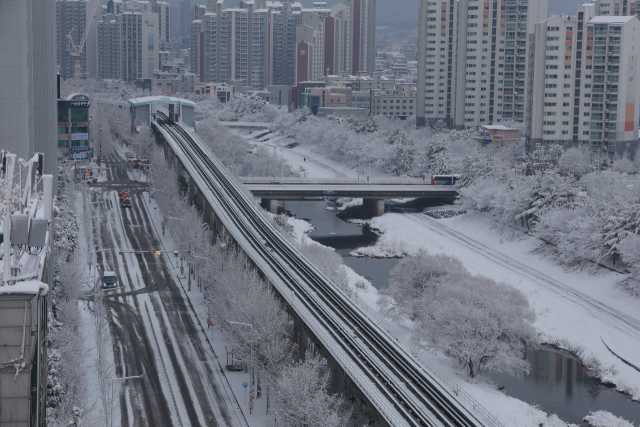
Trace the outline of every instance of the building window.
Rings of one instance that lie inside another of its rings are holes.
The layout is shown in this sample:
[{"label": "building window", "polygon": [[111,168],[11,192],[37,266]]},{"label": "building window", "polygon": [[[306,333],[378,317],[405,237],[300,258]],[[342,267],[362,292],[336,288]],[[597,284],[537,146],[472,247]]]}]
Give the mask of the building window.
[{"label": "building window", "polygon": [[66,108],[62,108],[58,109],[58,122],[68,122],[68,109]]},{"label": "building window", "polygon": [[71,111],[71,121],[74,122],[87,122],[88,120],[88,109],[86,108],[72,108]]}]

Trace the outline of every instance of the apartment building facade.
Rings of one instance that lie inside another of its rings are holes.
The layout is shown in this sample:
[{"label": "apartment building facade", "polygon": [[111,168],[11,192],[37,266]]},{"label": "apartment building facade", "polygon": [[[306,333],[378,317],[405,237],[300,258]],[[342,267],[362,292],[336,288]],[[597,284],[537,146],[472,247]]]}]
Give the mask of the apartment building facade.
[{"label": "apartment building facade", "polygon": [[[263,89],[270,85],[293,85],[300,81],[316,80],[328,73],[373,68],[375,64],[375,24],[375,0],[351,0],[346,4],[327,8],[326,2],[315,2],[313,8],[305,9],[300,2],[281,2],[258,0],[242,1],[237,8],[228,8],[225,0],[210,0],[206,15],[199,15],[204,49],[199,55],[205,66],[201,82],[226,82],[240,79],[255,89]],[[348,37],[354,34],[353,28],[358,28],[358,37]],[[354,17],[358,17],[358,25],[354,24]],[[197,48],[193,40],[191,50]],[[354,56],[359,59],[355,67]]]},{"label": "apartment building facade", "polygon": [[580,6],[576,17],[553,17],[537,25],[535,29],[535,52],[532,59],[535,69],[532,74],[532,91],[530,135],[530,144],[543,143],[554,143],[566,146],[585,145],[593,149],[601,149],[613,153],[635,152],[638,145],[638,118],[640,111],[640,85],[636,84],[640,76],[635,36],[640,34],[640,22],[636,16],[623,16],[622,13],[632,14],[636,12],[628,5],[603,2]]},{"label": "apartment building facade", "polygon": [[371,115],[380,115],[404,119],[415,114],[417,102],[416,89],[414,84],[403,83],[395,84],[394,89],[388,90],[375,90],[371,91]]},{"label": "apartment building facade", "polygon": [[73,78],[75,73],[74,64],[80,64],[79,71],[85,76],[87,72],[86,53],[86,46],[83,50],[81,57],[73,58],[69,56],[70,47],[69,34],[76,46],[79,46],[85,32],[87,23],[87,17],[89,2],[82,0],[56,0],[56,18],[57,34],[56,38],[57,52],[57,62],[60,67],[60,74],[63,79]]},{"label": "apartment building facade", "polygon": [[502,1],[454,0],[436,1],[422,0],[420,6],[420,17],[418,59],[417,96],[421,100],[417,106],[417,124],[421,126],[441,120],[450,127],[459,129],[491,123],[504,119],[524,120],[527,101],[527,70],[529,46],[528,38],[536,23],[546,18],[547,10],[547,0],[512,0]]},{"label": "apartment building facade", "polygon": [[121,27],[122,20],[117,18],[112,12],[104,15],[102,20],[97,24],[98,36],[98,76],[103,79],[122,79],[122,59],[120,47],[122,43],[121,38]]},{"label": "apartment building facade", "polygon": [[155,70],[160,68],[160,47],[161,39],[159,14],[152,12],[125,12],[118,15],[108,14],[98,23],[98,50],[100,54],[98,60],[98,78],[118,78],[128,81],[135,81],[139,79],[152,79]]}]

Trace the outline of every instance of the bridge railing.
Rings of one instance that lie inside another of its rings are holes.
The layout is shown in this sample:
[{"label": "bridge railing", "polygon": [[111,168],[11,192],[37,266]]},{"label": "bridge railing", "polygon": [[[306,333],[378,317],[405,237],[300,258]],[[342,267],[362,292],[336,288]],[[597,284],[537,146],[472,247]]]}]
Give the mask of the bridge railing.
[{"label": "bridge railing", "polygon": [[287,177],[283,178],[277,177],[243,177],[239,179],[245,184],[286,185],[301,185],[324,184],[360,185],[431,185],[431,181],[418,179],[408,179],[378,178],[367,181],[366,179],[342,178],[295,178]]}]

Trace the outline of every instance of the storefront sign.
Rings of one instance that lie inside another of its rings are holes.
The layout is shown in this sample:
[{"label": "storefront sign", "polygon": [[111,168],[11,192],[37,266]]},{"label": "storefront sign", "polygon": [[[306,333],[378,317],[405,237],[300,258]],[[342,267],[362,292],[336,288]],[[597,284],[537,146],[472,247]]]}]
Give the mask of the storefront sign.
[{"label": "storefront sign", "polygon": [[72,134],[72,140],[76,141],[81,140],[87,140],[88,138],[88,133],[76,133]]},{"label": "storefront sign", "polygon": [[91,149],[92,148],[87,146],[83,146],[81,147],[70,147],[70,153],[76,153],[85,152],[89,152]]}]

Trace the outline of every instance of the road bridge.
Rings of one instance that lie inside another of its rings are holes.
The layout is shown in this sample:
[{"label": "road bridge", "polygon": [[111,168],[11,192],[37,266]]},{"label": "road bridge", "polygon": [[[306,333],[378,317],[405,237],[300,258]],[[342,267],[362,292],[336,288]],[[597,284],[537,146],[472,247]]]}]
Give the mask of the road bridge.
[{"label": "road bridge", "polygon": [[399,333],[375,311],[348,289],[341,288],[336,285],[334,272],[330,268],[316,265],[304,248],[280,230],[274,220],[258,206],[249,192],[222,165],[192,131],[159,112],[153,126],[165,139],[165,150],[170,160],[178,164],[178,160],[197,189],[196,199],[203,209],[206,221],[220,222],[279,294],[288,310],[296,319],[297,330],[309,337],[317,346],[318,351],[328,360],[333,372],[332,379],[335,385],[354,392],[382,425],[397,426],[426,426],[503,427],[500,423]]},{"label": "road bridge", "polygon": [[425,180],[391,179],[361,180],[345,179],[257,178],[242,178],[242,182],[253,195],[262,199],[262,206],[272,213],[277,213],[277,200],[298,199],[308,197],[348,197],[363,198],[365,207],[371,216],[381,216],[384,212],[384,200],[402,198],[453,198],[458,194],[455,186],[445,185],[432,185]]}]

